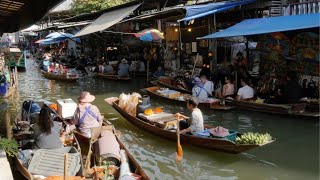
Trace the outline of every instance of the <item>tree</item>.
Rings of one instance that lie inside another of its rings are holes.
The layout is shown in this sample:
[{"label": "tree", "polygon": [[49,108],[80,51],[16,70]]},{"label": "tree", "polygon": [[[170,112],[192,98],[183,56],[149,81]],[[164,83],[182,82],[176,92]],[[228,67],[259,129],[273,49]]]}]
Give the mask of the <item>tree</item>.
[{"label": "tree", "polygon": [[88,13],[97,11],[102,10],[108,8],[126,3],[132,1],[130,0],[73,0],[73,1],[71,5],[71,10],[74,15],[78,15],[84,13]]}]

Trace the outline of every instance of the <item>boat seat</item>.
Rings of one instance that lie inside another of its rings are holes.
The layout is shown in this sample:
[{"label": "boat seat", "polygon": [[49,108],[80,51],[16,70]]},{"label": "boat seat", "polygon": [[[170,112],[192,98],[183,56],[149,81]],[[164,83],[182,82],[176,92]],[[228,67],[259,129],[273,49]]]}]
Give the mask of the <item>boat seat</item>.
[{"label": "boat seat", "polygon": [[81,167],[80,160],[81,156],[79,152],[73,147],[61,147],[63,148],[53,149],[40,149],[36,151],[35,152],[28,167],[29,172],[34,175],[53,176],[63,176],[64,174],[64,154],[68,152],[68,169],[67,167],[68,172],[68,176],[76,176],[79,171]]}]

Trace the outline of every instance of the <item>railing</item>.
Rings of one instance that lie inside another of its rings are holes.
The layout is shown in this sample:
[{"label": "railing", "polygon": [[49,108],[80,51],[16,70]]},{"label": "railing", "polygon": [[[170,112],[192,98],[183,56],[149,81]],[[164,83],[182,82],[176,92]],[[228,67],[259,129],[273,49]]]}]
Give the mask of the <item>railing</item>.
[{"label": "railing", "polygon": [[310,1],[306,0],[299,0],[299,3],[290,3],[288,7],[289,9],[290,15],[308,14],[315,13],[319,13],[320,11],[320,0],[314,0]]}]

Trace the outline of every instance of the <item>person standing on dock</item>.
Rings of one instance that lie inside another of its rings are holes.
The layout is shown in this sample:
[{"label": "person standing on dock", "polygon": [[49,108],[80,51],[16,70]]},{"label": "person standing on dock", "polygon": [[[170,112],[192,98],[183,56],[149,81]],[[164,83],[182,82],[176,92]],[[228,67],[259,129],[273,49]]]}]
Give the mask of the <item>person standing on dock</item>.
[{"label": "person standing on dock", "polygon": [[95,100],[95,96],[91,95],[89,92],[83,91],[78,99],[78,101],[79,101],[77,110],[75,112],[74,117],[71,123],[79,127],[77,127],[83,135],[89,138],[91,137],[91,130],[90,128],[98,127],[102,125],[103,117],[100,113],[99,109],[94,105],[90,104]]}]

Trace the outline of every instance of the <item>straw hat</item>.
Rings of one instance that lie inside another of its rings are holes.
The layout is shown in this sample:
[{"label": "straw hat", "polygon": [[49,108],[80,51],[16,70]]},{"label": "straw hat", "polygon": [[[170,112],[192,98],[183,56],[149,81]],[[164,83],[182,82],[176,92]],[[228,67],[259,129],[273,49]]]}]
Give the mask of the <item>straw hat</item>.
[{"label": "straw hat", "polygon": [[79,101],[80,102],[89,103],[94,101],[95,100],[95,96],[92,95],[88,92],[85,91],[81,92],[81,93],[78,99]]},{"label": "straw hat", "polygon": [[125,59],[123,59],[122,58],[121,63],[127,63],[129,62]]},{"label": "straw hat", "polygon": [[213,128],[209,130],[212,135],[215,136],[220,137],[224,137],[228,135],[229,135],[229,130],[225,128],[218,126],[219,127]]}]

